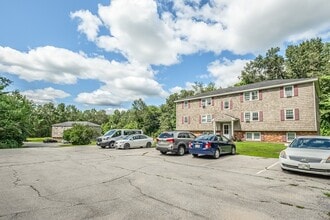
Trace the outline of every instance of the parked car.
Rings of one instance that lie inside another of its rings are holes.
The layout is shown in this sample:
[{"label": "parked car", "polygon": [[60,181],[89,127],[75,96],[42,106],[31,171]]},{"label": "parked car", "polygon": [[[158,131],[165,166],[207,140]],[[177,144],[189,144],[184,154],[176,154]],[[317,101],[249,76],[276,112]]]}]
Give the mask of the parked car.
[{"label": "parked car", "polygon": [[139,129],[112,129],[108,131],[104,134],[104,135],[97,138],[97,145],[102,147],[103,148],[109,147],[110,148],[114,148],[115,141],[122,139],[128,135],[137,134],[143,134],[143,131]]},{"label": "parked car", "polygon": [[150,148],[152,144],[153,140],[154,139],[146,135],[140,134],[135,134],[133,135],[129,135],[122,139],[115,142],[115,147],[118,149],[125,149],[136,148],[145,147]]},{"label": "parked car", "polygon": [[166,154],[168,152],[175,153],[181,156],[189,152],[189,142],[190,142],[196,138],[196,137],[193,133],[186,131],[168,131],[160,134],[157,139],[156,149],[160,151],[162,154]]},{"label": "parked car", "polygon": [[56,143],[59,142],[55,139],[51,138],[47,138],[43,140],[43,143]]},{"label": "parked car", "polygon": [[215,159],[219,158],[221,154],[236,154],[236,147],[234,143],[230,140],[224,136],[220,135],[209,134],[207,135],[202,135],[198,137],[193,141],[190,143],[189,147],[189,151],[195,158],[199,155],[212,155]]},{"label": "parked car", "polygon": [[303,137],[298,137],[284,150],[280,152],[279,158],[281,166],[283,170],[295,171],[307,173],[318,174],[328,176],[330,176],[330,137],[318,136],[301,136]]}]

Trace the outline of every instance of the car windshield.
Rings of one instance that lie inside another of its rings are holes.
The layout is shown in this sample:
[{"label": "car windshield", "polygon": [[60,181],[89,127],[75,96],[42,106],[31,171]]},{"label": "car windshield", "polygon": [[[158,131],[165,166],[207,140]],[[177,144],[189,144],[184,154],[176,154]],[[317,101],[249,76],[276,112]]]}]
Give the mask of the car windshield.
[{"label": "car windshield", "polygon": [[198,137],[194,140],[199,141],[210,141],[214,140],[214,135],[203,135]]},{"label": "car windshield", "polygon": [[320,138],[298,138],[294,140],[290,145],[291,148],[308,148],[319,149],[330,150],[330,139]]},{"label": "car windshield", "polygon": [[169,138],[173,137],[173,133],[169,133],[166,132],[162,133],[159,135],[159,138]]},{"label": "car windshield", "polygon": [[117,130],[111,130],[107,131],[104,135],[105,136],[110,136]]}]

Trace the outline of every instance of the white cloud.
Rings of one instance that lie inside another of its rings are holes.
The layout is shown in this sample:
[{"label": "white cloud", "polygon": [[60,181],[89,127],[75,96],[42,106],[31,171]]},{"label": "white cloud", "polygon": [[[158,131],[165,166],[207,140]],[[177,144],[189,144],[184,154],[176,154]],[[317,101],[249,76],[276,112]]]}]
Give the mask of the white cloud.
[{"label": "white cloud", "polygon": [[220,87],[225,88],[229,86],[232,86],[239,81],[238,77],[246,64],[250,60],[243,60],[239,59],[231,61],[227,59],[223,59],[222,61],[217,60],[209,64],[207,68],[210,73],[211,76],[215,78],[215,83],[216,87]]},{"label": "white cloud", "polygon": [[70,17],[73,19],[78,18],[80,19],[80,23],[78,26],[78,30],[81,32],[86,34],[88,39],[89,40],[93,41],[97,37],[99,29],[99,26],[103,24],[102,23],[100,19],[96,16],[92,15],[91,11],[81,10],[73,13],[70,13]]},{"label": "white cloud", "polygon": [[181,87],[177,86],[172,88],[169,90],[172,94],[175,93],[180,93],[181,90],[193,90],[193,85],[195,85],[195,83],[190,82],[186,82],[185,85],[185,87]]},{"label": "white cloud", "polygon": [[70,96],[71,95],[61,90],[58,90],[51,87],[49,87],[47,88],[42,89],[30,90],[22,91],[21,94],[25,96],[32,101],[37,104],[43,104],[51,102],[55,102],[57,98],[58,99],[65,98]]},{"label": "white cloud", "polygon": [[83,93],[78,96],[76,100],[83,103],[99,105],[107,104],[112,105],[117,105],[123,101],[132,101],[140,97],[157,96],[163,97],[167,94],[159,83],[154,80],[154,72],[149,67],[136,62],[125,62],[109,61],[101,57],[88,57],[84,54],[80,53],[75,53],[66,49],[51,47],[52,46],[41,47],[31,50],[26,53],[15,50],[11,48],[0,46],[0,71],[14,74],[27,81],[46,81],[58,84],[76,84],[78,79],[92,79],[97,80],[106,85],[103,89],[95,91],[91,93]]}]

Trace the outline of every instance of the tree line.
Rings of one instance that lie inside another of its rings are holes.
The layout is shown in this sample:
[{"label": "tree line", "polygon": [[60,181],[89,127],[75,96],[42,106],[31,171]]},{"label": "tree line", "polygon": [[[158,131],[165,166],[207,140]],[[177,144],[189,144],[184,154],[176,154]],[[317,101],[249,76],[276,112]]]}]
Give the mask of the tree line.
[{"label": "tree line", "polygon": [[[147,134],[154,137],[158,135],[161,131],[175,129],[176,125],[176,112],[175,101],[193,95],[218,89],[213,82],[206,85],[196,81],[191,90],[182,90],[167,97],[165,103],[159,106],[148,105],[141,99],[135,100],[132,104],[131,108],[125,111],[115,110],[113,114],[107,115],[105,110],[98,110],[94,109],[82,111],[78,109],[73,105],[57,104],[49,103],[41,105],[36,105],[17,91],[9,93],[5,92],[5,88],[13,82],[3,77],[0,77],[0,147],[20,147],[27,137],[49,137],[51,134],[51,126],[54,124],[69,121],[89,121],[101,125],[103,132],[113,128],[136,128],[141,129]],[[281,55],[279,47],[269,49],[265,56],[259,55],[253,60],[247,63],[242,71],[238,82],[235,86],[245,85],[266,80],[279,79],[306,78],[318,77],[320,85],[320,104],[319,104],[321,123],[321,133],[324,135],[330,135],[330,43],[323,43],[321,39],[318,38],[305,41],[297,45],[291,45],[286,48],[284,55]]]}]

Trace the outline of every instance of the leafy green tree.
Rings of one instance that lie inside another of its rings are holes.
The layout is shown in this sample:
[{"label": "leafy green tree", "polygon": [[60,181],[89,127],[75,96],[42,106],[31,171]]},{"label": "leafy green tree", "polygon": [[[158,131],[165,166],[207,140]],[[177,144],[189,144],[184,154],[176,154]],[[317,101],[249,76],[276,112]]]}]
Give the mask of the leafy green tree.
[{"label": "leafy green tree", "polygon": [[32,125],[30,116],[32,111],[32,103],[23,96],[16,92],[6,94],[2,91],[10,84],[10,81],[2,77],[0,80],[0,148],[14,148],[23,146],[23,141],[28,137],[32,129]]},{"label": "leafy green tree", "polygon": [[74,145],[85,145],[90,144],[92,139],[94,139],[99,135],[96,130],[89,126],[79,124],[75,124],[71,129],[68,129],[64,131],[63,136],[64,140],[71,142]]}]

